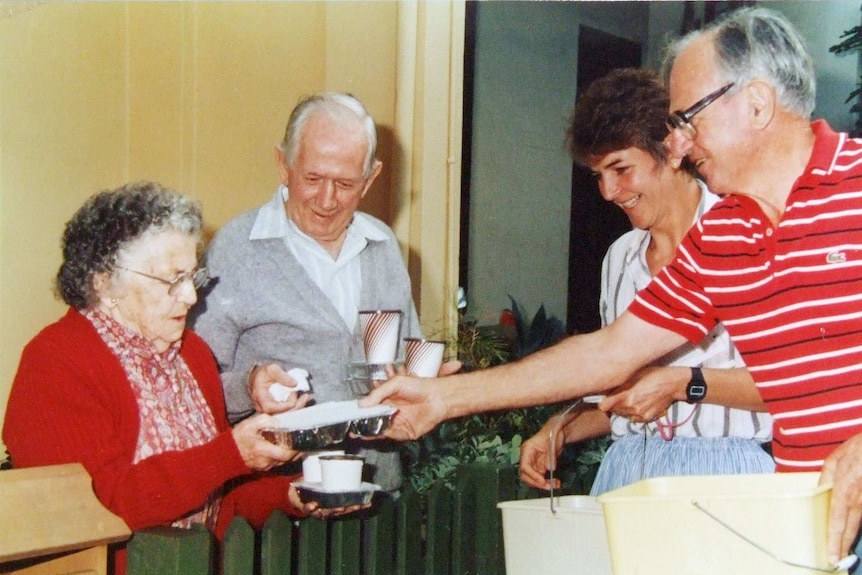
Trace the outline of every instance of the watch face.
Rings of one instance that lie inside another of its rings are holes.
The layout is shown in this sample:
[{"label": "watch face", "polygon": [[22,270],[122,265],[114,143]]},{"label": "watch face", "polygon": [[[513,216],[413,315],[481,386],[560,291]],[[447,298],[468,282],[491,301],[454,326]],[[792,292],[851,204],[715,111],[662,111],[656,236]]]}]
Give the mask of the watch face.
[{"label": "watch face", "polygon": [[692,377],[687,386],[686,391],[687,398],[686,401],[690,403],[695,403],[704,400],[707,392],[707,386],[703,376],[702,371],[698,368],[694,367],[690,369]]}]

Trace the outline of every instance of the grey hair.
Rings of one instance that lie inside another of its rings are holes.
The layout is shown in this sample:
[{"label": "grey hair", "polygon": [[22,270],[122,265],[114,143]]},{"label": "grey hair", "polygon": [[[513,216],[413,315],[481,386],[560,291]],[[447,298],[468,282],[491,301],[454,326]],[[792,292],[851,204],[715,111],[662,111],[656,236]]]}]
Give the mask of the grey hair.
[{"label": "grey hair", "polygon": [[91,196],[67,223],[62,239],[63,261],[56,277],[56,291],[67,304],[81,310],[92,307],[99,300],[93,282],[95,274],[114,271],[119,253],[146,234],[169,230],[184,233],[200,241],[202,226],[202,211],[199,203],[157,183],[144,181],[127,184],[115,190],[106,190]]},{"label": "grey hair", "polygon": [[791,23],[783,16],[772,10],[764,8],[743,8],[729,13],[702,30],[692,32],[669,45],[662,67],[663,76],[667,84],[675,58],[694,40],[704,34],[712,34],[717,64],[726,82],[734,82],[737,89],[758,78],[768,81],[774,86],[778,102],[787,110],[802,117],[809,118],[815,109],[816,85],[813,63],[803,38]]},{"label": "grey hair", "polygon": [[372,175],[376,161],[377,133],[374,120],[360,101],[350,94],[331,92],[327,92],[304,97],[293,110],[288,121],[284,138],[279,147],[284,154],[289,167],[293,165],[297,157],[302,131],[309,120],[317,113],[324,113],[333,118],[343,121],[360,121],[368,144],[364,161],[363,172],[366,178]]}]

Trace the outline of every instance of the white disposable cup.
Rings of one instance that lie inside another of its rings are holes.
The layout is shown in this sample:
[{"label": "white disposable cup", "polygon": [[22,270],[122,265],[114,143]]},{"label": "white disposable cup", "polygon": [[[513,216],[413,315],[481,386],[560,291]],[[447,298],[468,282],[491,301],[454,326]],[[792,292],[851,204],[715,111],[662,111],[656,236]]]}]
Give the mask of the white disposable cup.
[{"label": "white disposable cup", "polygon": [[303,476],[303,480],[307,482],[320,483],[322,480],[321,468],[319,458],[326,455],[344,455],[344,450],[333,450],[327,451],[309,452],[303,460],[302,464]]},{"label": "white disposable cup", "polygon": [[405,365],[408,374],[420,377],[437,377],[441,366],[446,343],[442,341],[430,340],[418,338],[405,338],[405,352],[406,354]]},{"label": "white disposable cup", "polygon": [[325,455],[319,456],[322,488],[327,491],[342,492],[358,491],[361,486],[364,460],[360,455]]},{"label": "white disposable cup", "polygon": [[359,315],[362,330],[365,355],[367,364],[390,364],[394,362],[397,354],[400,330],[401,310],[360,310]]}]

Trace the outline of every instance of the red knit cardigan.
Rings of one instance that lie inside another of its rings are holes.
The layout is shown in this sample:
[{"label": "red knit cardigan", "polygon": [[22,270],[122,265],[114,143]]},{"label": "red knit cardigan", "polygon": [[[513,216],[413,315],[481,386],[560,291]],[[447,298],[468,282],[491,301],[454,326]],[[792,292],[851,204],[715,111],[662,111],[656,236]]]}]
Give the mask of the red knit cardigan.
[{"label": "red knit cardigan", "polygon": [[[208,496],[228,482],[231,487],[223,499],[215,535],[220,538],[234,516],[241,515],[258,529],[275,508],[293,515],[301,514],[287,499],[290,477],[253,473],[244,463],[231,434],[226,415],[221,383],[214,358],[202,338],[186,329],[180,353],[190,369],[212,411],[219,433],[211,442],[188,450],[165,452],[133,464],[139,429],[139,409],[124,369],[85,317],[71,307],[63,318],[42,330],[24,349],[8,401],[2,436],[15,468],[81,462],[92,477],[95,494],[107,508],[124,519],[132,530],[166,524],[203,505]],[[124,552],[116,559],[117,573],[124,572]]]}]

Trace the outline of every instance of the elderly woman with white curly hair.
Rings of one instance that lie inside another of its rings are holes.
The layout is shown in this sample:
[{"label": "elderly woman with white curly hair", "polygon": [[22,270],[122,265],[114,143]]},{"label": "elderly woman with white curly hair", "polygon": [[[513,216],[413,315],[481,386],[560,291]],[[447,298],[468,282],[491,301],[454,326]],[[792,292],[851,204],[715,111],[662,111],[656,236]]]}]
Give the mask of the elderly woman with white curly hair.
[{"label": "elderly woman with white curly hair", "polygon": [[[265,472],[276,465],[299,458],[300,453],[264,440],[258,430],[272,425],[272,416],[258,415],[229,427],[218,370],[208,345],[185,326],[188,310],[197,300],[196,290],[206,281],[206,270],[197,266],[202,223],[199,204],[155,183],[141,182],[97,194],[87,200],[67,224],[63,238],[63,261],[57,276],[57,292],[70,307],[64,317],[42,330],[24,349],[10,395],[2,436],[16,468],[80,462],[91,475],[96,496],[134,530],[158,525],[189,526],[203,523],[219,537],[235,515],[242,515],[257,527],[277,508],[297,517],[316,511],[316,503],[302,504],[290,478]],[[124,551],[120,548],[114,559],[117,573],[124,572]],[[304,406],[305,398],[293,393],[289,400],[294,408]]]}]

